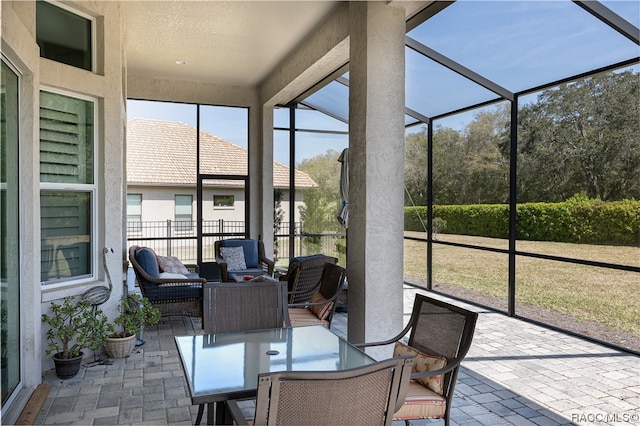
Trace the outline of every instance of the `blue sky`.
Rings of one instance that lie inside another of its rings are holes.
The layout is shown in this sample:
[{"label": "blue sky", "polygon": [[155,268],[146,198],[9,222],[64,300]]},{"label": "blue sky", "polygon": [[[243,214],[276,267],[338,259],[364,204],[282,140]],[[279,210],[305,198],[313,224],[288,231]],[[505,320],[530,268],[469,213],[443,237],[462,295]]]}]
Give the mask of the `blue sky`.
[{"label": "blue sky", "polygon": [[[247,148],[247,108],[207,106],[201,106],[201,126],[203,130],[242,147]],[[127,100],[127,112],[128,118],[142,118],[181,122],[188,124],[195,127],[197,110],[195,105],[165,102],[153,102],[133,100]]]},{"label": "blue sky", "polygon": [[[201,128],[207,132],[246,149],[248,141],[247,126],[247,108],[229,107],[201,106]],[[127,100],[127,114],[129,119],[136,118],[142,118],[182,122],[196,127],[196,118],[197,110],[195,105],[164,102],[156,102],[133,100]],[[339,152],[348,145],[347,136],[343,135],[308,133],[299,132],[297,136],[298,140],[296,155],[296,163],[320,154],[324,154],[327,150],[332,149]],[[347,131],[347,126],[339,121],[317,112],[311,111],[298,111],[296,127],[301,128],[341,130]],[[276,131],[274,135],[274,160],[289,165],[288,132]],[[288,110],[277,110],[274,120],[276,127],[288,127]]]},{"label": "blue sky", "polygon": [[[637,46],[600,22],[570,1],[533,1],[525,2],[503,1],[495,8],[485,7],[495,2],[458,1],[407,35],[468,67],[513,92],[587,71],[638,55],[640,51]],[[406,94],[407,106],[428,116],[435,115],[496,97],[494,93],[470,84],[458,75],[408,50],[406,63],[407,85]],[[247,108],[203,106],[201,110],[201,125],[203,130],[245,148],[247,144]],[[129,119],[136,117],[183,122],[196,127],[196,106],[158,102],[128,101],[127,106]],[[338,152],[348,146],[348,136],[342,135],[307,133],[299,132],[297,136],[296,162],[333,150]],[[326,129],[347,131],[346,124],[317,112],[297,110],[296,128]],[[640,2],[636,0],[617,0],[601,2],[637,26],[640,25]],[[274,160],[289,165],[288,132],[275,131],[274,136]],[[468,112],[437,121],[436,124],[460,130],[473,118],[475,112]],[[288,110],[276,110],[274,122],[276,127],[288,127]],[[408,132],[418,131],[424,126],[414,126]],[[528,96],[526,102],[534,101],[535,97]]]}]

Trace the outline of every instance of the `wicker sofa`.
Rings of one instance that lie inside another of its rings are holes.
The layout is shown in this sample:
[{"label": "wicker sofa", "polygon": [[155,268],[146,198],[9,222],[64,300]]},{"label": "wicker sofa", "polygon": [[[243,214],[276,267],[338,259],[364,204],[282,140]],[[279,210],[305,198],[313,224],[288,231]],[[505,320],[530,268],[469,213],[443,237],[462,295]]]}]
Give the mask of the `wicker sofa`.
[{"label": "wicker sofa", "polygon": [[183,265],[174,257],[157,256],[153,249],[139,246],[130,246],[129,251],[129,259],[135,273],[137,283],[143,296],[147,298],[154,306],[160,310],[163,316],[176,315],[182,315],[198,317],[202,317],[203,311],[203,286],[207,279],[200,277],[198,265]]}]

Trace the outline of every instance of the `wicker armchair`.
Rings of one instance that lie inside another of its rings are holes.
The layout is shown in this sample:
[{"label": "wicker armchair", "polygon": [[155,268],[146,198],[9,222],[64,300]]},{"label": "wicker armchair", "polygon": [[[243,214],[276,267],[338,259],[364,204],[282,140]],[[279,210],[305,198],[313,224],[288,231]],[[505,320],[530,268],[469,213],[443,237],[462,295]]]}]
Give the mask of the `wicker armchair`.
[{"label": "wicker armchair", "polygon": [[[394,411],[402,404],[407,390],[411,368],[413,361],[411,357],[397,357],[361,367],[339,371],[318,371],[265,373],[258,375],[258,383],[254,425],[341,425],[391,425]],[[227,401],[228,411],[237,425],[245,425],[249,424],[235,400]]]},{"label": "wicker armchair", "polygon": [[288,281],[289,303],[303,303],[308,302],[313,294],[317,291],[322,273],[323,269],[325,263],[329,263],[336,264],[339,259],[319,254],[309,256],[299,257],[291,259],[288,269],[286,274],[279,277],[280,281]]},{"label": "wicker armchair", "polygon": [[152,249],[132,245],[129,249],[129,259],[133,268],[142,295],[150,301],[154,307],[158,308],[163,316],[180,315],[202,317],[203,313],[203,286],[207,279],[198,276],[199,269],[197,265],[184,265],[190,273],[184,278],[162,278],[159,265],[155,259],[155,254]]},{"label": "wicker armchair", "polygon": [[[229,239],[225,240],[215,241],[214,248],[215,259],[220,269],[220,277],[223,282],[235,281],[230,276],[231,274],[242,275],[254,275],[266,274],[272,277],[274,268],[274,264],[273,260],[266,257],[263,241],[259,240],[245,239]],[[236,269],[230,268],[227,261],[221,254],[221,247],[242,247],[246,269]]]},{"label": "wicker armchair", "polygon": [[318,285],[314,288],[315,292],[309,297],[307,302],[301,303],[289,303],[289,314],[292,326],[316,325],[319,324],[329,329],[336,309],[338,298],[341,292],[346,276],[346,269],[332,263],[324,263]]},{"label": "wicker armchair", "polygon": [[[391,339],[381,342],[358,344],[354,345],[361,348],[371,346],[395,344],[393,356],[410,355],[415,357],[411,380],[405,403],[394,415],[394,420],[404,420],[408,426],[409,420],[422,419],[444,419],[445,425],[449,425],[451,404],[456,380],[460,365],[469,350],[473,338],[477,317],[477,313],[418,293],[415,298],[412,314],[408,324],[400,334]],[[410,332],[407,345],[398,341]]]}]

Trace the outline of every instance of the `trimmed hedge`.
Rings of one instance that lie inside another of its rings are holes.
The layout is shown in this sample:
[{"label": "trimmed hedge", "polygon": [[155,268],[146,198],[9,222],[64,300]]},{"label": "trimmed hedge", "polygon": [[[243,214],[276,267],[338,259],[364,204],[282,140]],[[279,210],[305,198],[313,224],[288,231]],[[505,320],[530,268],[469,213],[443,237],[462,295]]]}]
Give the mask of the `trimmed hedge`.
[{"label": "trimmed hedge", "polygon": [[[572,243],[640,246],[640,201],[630,200],[607,202],[596,200],[571,199],[560,203],[525,203],[517,205],[517,239],[523,240],[565,242]],[[433,206],[434,218],[440,218],[446,221],[446,227],[438,232],[445,234],[456,234],[500,238],[508,238],[509,218],[508,205],[475,204],[477,205],[459,205]],[[418,217],[426,222],[426,207],[405,207],[405,231],[425,231]]]}]

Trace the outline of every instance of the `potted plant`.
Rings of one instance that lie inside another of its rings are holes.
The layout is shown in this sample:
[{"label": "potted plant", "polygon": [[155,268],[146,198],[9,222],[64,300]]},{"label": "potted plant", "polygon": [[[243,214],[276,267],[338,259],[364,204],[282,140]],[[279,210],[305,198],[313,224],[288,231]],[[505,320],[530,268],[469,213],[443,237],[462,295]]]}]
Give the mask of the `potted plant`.
[{"label": "potted plant", "polygon": [[128,357],[134,349],[136,342],[136,334],[141,331],[147,325],[154,325],[159,321],[161,314],[157,308],[153,307],[149,300],[138,294],[131,294],[127,296],[122,296],[120,306],[120,313],[114,320],[115,324],[119,326],[121,330],[110,334],[106,338],[105,348],[108,354],[114,358],[121,358]]},{"label": "potted plant", "polygon": [[96,351],[100,350],[105,342],[106,334],[113,329],[106,316],[101,310],[97,310],[87,301],[78,301],[75,296],[68,296],[63,299],[61,304],[51,302],[50,314],[42,314],[42,322],[50,327],[46,334],[48,345],[46,351],[47,355],[52,355],[58,377],[64,379],[73,377],[78,373],[84,353],[81,351],[86,348]]}]

